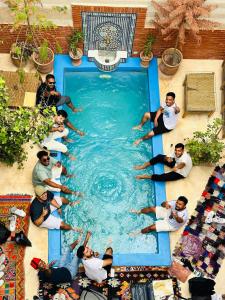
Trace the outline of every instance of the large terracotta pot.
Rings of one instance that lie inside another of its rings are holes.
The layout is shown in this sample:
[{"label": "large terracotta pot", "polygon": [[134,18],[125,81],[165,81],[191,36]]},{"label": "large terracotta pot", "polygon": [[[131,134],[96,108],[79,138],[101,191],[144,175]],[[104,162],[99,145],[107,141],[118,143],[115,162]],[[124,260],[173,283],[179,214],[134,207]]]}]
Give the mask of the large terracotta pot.
[{"label": "large terracotta pot", "polygon": [[171,48],[167,49],[163,52],[162,57],[161,64],[160,62],[159,68],[162,73],[166,75],[174,75],[177,71],[182,61],[183,57],[183,56],[180,50],[174,48]]},{"label": "large terracotta pot", "polygon": [[[39,72],[45,74],[50,73],[53,69],[54,57],[54,53],[49,47],[48,49],[48,53],[49,61],[46,63],[40,63],[38,57],[39,59],[38,53],[36,52],[33,53],[32,56],[33,61],[35,66]],[[39,51],[39,48],[38,49]]]},{"label": "large terracotta pot", "polygon": [[75,56],[74,54],[70,49],[69,54],[69,55],[72,60],[72,62],[74,66],[78,66],[82,63],[81,59],[83,55],[83,53],[82,49],[78,48],[77,49],[77,53]]},{"label": "large terracotta pot", "polygon": [[140,52],[141,66],[145,68],[146,68],[148,67],[150,62],[153,58],[153,54],[151,51],[150,54],[148,56],[144,55],[144,51],[142,51]]}]

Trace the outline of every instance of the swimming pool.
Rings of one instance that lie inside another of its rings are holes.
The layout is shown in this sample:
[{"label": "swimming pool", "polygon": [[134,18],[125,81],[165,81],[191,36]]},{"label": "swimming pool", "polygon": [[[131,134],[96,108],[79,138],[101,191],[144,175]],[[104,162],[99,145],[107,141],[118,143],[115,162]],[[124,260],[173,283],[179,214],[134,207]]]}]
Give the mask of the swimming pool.
[{"label": "swimming pool", "polygon": [[[67,179],[64,183],[70,187],[84,191],[85,195],[80,204],[72,209],[67,207],[64,211],[64,217],[68,223],[82,227],[86,232],[87,228],[92,231],[93,235],[90,241],[90,246],[101,253],[110,242],[114,250],[114,265],[166,265],[170,263],[169,244],[168,235],[164,233],[156,234],[141,235],[134,238],[129,237],[128,232],[147,226],[153,222],[151,216],[136,216],[129,213],[130,209],[148,206],[164,200],[164,185],[160,183],[154,185],[151,181],[141,182],[135,180],[136,173],[133,169],[133,165],[147,161],[153,154],[157,145],[157,153],[162,146],[161,139],[155,138],[153,143],[149,142],[144,143],[138,147],[134,147],[132,143],[141,132],[131,131],[132,126],[138,123],[143,113],[149,109],[149,86],[150,79],[149,74],[154,71],[140,69],[132,58],[130,66],[109,74],[100,73],[91,63],[87,62],[78,68],[68,67],[66,56],[57,56],[55,70],[61,71],[64,79],[60,80],[59,72],[56,72],[57,87],[65,94],[71,96],[77,107],[82,107],[84,111],[78,114],[71,113],[68,109],[69,119],[80,129],[86,131],[86,136],[81,138],[71,132],[69,137],[77,141],[68,145],[69,151],[77,157],[76,161],[70,161],[63,159],[63,164],[67,166],[68,170],[76,174],[76,179]],[[75,237],[74,232],[66,232],[60,237],[62,246],[73,241]],[[52,259],[59,252],[52,249],[48,251]],[[58,234],[50,232],[51,240],[57,240],[53,236]],[[150,108],[154,109],[159,103],[152,103]],[[62,60],[65,64],[62,69]]]}]

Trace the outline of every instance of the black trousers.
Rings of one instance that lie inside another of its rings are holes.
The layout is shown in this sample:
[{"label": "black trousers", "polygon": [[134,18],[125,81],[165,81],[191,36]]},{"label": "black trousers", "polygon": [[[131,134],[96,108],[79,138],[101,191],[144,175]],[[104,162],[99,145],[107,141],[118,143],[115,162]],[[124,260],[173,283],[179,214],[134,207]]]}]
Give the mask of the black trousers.
[{"label": "black trousers", "polygon": [[[176,172],[172,171],[171,172],[160,174],[153,174],[151,178],[151,180],[158,181],[173,181],[178,180],[184,178],[181,174],[180,174]],[[154,165],[158,163],[161,163],[171,168],[173,168],[175,165],[175,160],[174,158],[172,162],[168,162],[166,159],[166,155],[158,154],[160,155],[158,155],[154,157],[150,160],[151,165]]]},{"label": "black trousers", "polygon": [[[102,259],[104,260],[109,259],[113,259],[113,256],[108,254],[104,254]],[[107,275],[109,275],[111,270],[112,264],[104,267],[103,268],[107,271]]]}]

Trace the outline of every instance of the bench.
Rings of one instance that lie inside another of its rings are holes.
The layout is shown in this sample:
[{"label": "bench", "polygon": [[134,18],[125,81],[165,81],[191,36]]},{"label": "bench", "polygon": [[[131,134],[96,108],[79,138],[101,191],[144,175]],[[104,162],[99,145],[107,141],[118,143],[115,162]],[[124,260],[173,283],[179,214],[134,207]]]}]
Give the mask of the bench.
[{"label": "bench", "polygon": [[184,112],[182,117],[184,118],[187,114],[192,113],[202,113],[207,112],[209,117],[210,117],[216,109],[215,104],[215,91],[214,87],[215,79],[214,73],[192,73],[188,74],[187,73],[184,83]]}]

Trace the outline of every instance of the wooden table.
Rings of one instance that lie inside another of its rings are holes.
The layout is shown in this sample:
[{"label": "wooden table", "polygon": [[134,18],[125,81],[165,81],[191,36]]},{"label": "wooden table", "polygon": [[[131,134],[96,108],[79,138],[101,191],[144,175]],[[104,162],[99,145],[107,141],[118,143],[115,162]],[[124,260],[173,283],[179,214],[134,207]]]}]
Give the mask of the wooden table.
[{"label": "wooden table", "polygon": [[214,73],[191,73],[187,74],[184,82],[184,99],[185,101],[183,118],[190,113],[198,113],[207,112],[209,117],[212,115],[215,110],[215,95],[214,84],[215,80]]},{"label": "wooden table", "polygon": [[4,78],[8,91],[9,97],[9,106],[12,107],[21,107],[19,106],[28,107],[34,107],[36,103],[36,92],[38,87],[40,83],[38,76],[37,77],[35,73],[25,73],[25,77],[24,82],[20,85],[19,78],[17,72],[4,71],[0,71],[0,75]]}]

